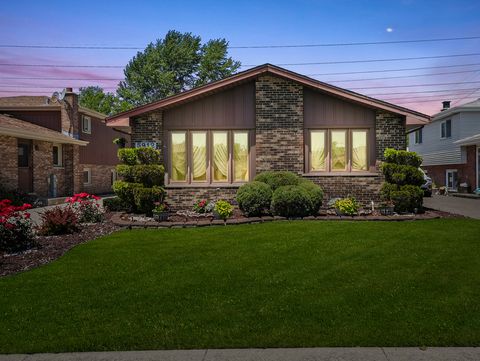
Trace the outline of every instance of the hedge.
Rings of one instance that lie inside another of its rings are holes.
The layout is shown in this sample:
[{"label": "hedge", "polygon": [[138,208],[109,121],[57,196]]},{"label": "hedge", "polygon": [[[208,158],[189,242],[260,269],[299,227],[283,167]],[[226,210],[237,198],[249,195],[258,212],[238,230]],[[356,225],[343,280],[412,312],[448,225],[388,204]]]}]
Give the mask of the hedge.
[{"label": "hedge", "polygon": [[236,199],[238,203],[240,209],[247,216],[259,216],[269,210],[273,193],[271,188],[268,184],[261,182],[257,181],[253,181],[253,182],[245,184],[240,187],[237,192]]}]

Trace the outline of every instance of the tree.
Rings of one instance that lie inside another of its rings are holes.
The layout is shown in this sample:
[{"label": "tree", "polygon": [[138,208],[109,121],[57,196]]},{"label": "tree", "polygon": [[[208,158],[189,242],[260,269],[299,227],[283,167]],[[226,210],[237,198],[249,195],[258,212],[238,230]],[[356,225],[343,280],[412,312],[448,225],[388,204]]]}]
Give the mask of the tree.
[{"label": "tree", "polygon": [[209,40],[206,44],[201,45],[201,38],[190,33],[182,33],[172,30],[167,33],[165,38],[149,44],[143,52],[139,52],[127,65],[124,71],[125,80],[120,82],[117,92],[119,98],[134,106],[145,104],[192,88],[209,82],[221,79],[234,73],[240,66],[240,62],[234,60],[228,56],[228,42],[224,39]]},{"label": "tree", "polygon": [[89,86],[80,88],[79,99],[79,104],[84,107],[90,109],[94,110],[107,115],[111,115],[129,109],[133,107],[128,103],[119,99],[115,94],[108,92],[104,92],[103,88],[96,86]]}]

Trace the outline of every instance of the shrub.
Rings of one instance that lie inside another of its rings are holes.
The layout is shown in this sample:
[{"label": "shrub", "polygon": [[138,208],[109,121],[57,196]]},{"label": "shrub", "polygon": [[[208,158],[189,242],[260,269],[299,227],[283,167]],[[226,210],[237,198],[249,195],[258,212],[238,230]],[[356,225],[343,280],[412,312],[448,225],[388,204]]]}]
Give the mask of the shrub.
[{"label": "shrub", "polygon": [[25,211],[31,208],[31,204],[24,204],[21,206],[17,206],[13,205],[11,200],[7,199],[0,200],[0,249],[7,251],[16,251],[29,248],[33,245],[33,240],[32,223],[30,219],[30,214]]},{"label": "shrub", "polygon": [[420,167],[422,162],[422,158],[417,154],[415,152],[411,152],[403,150],[396,150],[391,148],[387,148],[384,153],[385,161],[388,163],[394,163],[394,164],[410,166],[416,168]]},{"label": "shrub", "polygon": [[109,198],[103,199],[103,207],[107,210],[112,212],[119,211],[123,211],[127,209],[127,207],[123,201],[118,197],[111,197],[113,198]]},{"label": "shrub", "polygon": [[193,210],[194,212],[202,214],[211,212],[212,211],[212,207],[210,206],[210,202],[206,199],[200,199],[195,202],[193,206]]},{"label": "shrub", "polygon": [[130,165],[134,165],[138,163],[136,148],[122,148],[118,150],[117,154],[119,159],[123,164]]},{"label": "shrub", "polygon": [[413,212],[422,210],[423,196],[423,192],[421,188],[417,186],[409,185],[398,186],[396,185],[388,185],[384,184],[382,188],[382,197],[384,200],[393,201],[395,211],[401,213]]},{"label": "shrub", "polygon": [[4,187],[4,186],[0,184],[0,200],[8,199],[12,202],[11,205],[20,206],[27,204],[31,205],[32,209],[38,198],[36,196],[17,189],[16,190],[12,189],[8,189]]},{"label": "shrub", "polygon": [[112,188],[115,193],[126,206],[128,211],[136,211],[134,192],[135,189],[143,187],[142,184],[137,183],[133,183],[122,181],[115,181]]},{"label": "shrub", "polygon": [[310,197],[311,205],[310,215],[317,215],[322,205],[323,199],[324,194],[322,188],[311,181],[306,179],[300,179],[299,186],[307,191]]},{"label": "shrub", "polygon": [[352,216],[357,214],[358,212],[359,206],[355,198],[343,198],[345,199],[340,199],[336,200],[335,205],[335,209],[340,213],[344,215],[347,215]]},{"label": "shrub", "polygon": [[298,185],[300,177],[294,173],[287,171],[267,171],[263,172],[256,176],[254,180],[265,183],[269,185],[273,191],[282,186],[293,185]]},{"label": "shrub", "polygon": [[214,213],[221,219],[225,220],[233,215],[233,206],[228,202],[224,200],[220,200],[215,203]]},{"label": "shrub", "polygon": [[41,215],[42,224],[39,229],[39,233],[43,235],[57,235],[68,234],[73,233],[79,230],[78,222],[78,218],[73,208],[67,206],[67,207],[58,206],[51,209],[44,211]]},{"label": "shrub", "polygon": [[274,214],[286,217],[303,217],[309,215],[312,208],[311,197],[308,191],[302,187],[294,185],[290,185],[288,186],[283,186],[276,189],[273,194],[272,199],[271,207]]},{"label": "shrub", "polygon": [[80,223],[97,223],[103,221],[104,217],[104,211],[98,202],[101,198],[94,195],[83,192],[84,193],[79,193],[69,198],[67,198],[66,202],[69,203],[77,215]]},{"label": "shrub", "polygon": [[133,166],[125,164],[120,164],[116,166],[116,171],[117,173],[122,179],[123,180],[127,182],[134,182],[133,175]]},{"label": "shrub", "polygon": [[134,201],[135,207],[137,212],[144,213],[149,216],[152,215],[152,211],[154,208],[156,202],[163,202],[164,192],[163,188],[156,186],[150,188],[144,187],[137,187],[133,189]]},{"label": "shrub", "polygon": [[402,165],[391,163],[383,163],[381,167],[384,175],[387,182],[396,184],[400,185],[404,185],[408,184],[421,186],[424,182],[424,176],[422,172],[416,167],[408,165]]},{"label": "shrub", "polygon": [[156,149],[149,147],[142,147],[138,148],[134,148],[136,153],[137,159],[137,160],[140,164],[147,165],[156,165],[160,164],[161,160],[160,157],[160,152]]},{"label": "shrub", "polygon": [[131,172],[134,183],[140,183],[147,187],[159,186],[163,186],[164,182],[164,169],[163,165],[154,164],[150,165],[140,164],[142,165],[136,165],[131,167],[133,172]]},{"label": "shrub", "polygon": [[257,181],[253,181],[253,182],[242,185],[238,190],[236,195],[236,199],[238,203],[240,209],[247,216],[259,216],[265,212],[269,210],[272,198],[273,193],[271,187],[266,183]]}]

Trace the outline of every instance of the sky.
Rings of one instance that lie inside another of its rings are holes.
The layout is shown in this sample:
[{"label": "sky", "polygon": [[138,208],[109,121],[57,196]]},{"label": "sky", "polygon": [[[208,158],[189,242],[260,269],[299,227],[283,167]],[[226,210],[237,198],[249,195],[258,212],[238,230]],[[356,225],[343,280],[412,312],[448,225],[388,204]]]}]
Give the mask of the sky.
[{"label": "sky", "polygon": [[[218,38],[226,38],[232,47],[239,46],[318,44],[372,42],[480,36],[480,0],[422,1],[418,0],[348,1],[343,0],[329,1],[310,0],[294,1],[141,1],[87,1],[69,2],[52,0],[48,1],[2,1],[0,16],[0,96],[31,95],[49,95],[66,87],[98,85],[113,93],[123,74],[123,68],[138,50],[130,49],[125,50],[18,48],[8,46],[19,45],[137,47],[142,50],[148,43],[164,37],[168,30],[176,30],[201,36],[203,42]],[[327,63],[332,64],[288,65],[282,66],[293,71],[348,89],[432,115],[440,110],[442,100],[452,100],[453,106],[480,98],[480,39],[469,40],[325,47],[229,49],[230,56],[243,63],[241,70],[260,64]],[[479,53],[479,55],[407,60],[345,63],[349,61],[427,57]],[[107,65],[119,68],[57,67],[40,67],[46,65],[89,66]],[[365,80],[386,77],[398,77],[391,79]],[[330,73],[361,72],[354,74],[332,74]],[[402,69],[425,68],[416,70]]]}]

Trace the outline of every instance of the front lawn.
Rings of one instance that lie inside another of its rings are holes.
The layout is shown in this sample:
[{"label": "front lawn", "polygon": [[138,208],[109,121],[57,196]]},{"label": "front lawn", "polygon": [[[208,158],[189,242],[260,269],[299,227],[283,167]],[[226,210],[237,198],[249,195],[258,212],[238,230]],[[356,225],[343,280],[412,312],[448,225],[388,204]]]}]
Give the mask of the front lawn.
[{"label": "front lawn", "polygon": [[479,346],[480,340],[480,222],[466,219],[444,219],[428,221],[402,222],[332,222],[298,221],[209,228],[123,231],[79,246],[57,261],[29,272],[0,279],[0,353],[105,350],[267,347],[344,346]]}]

